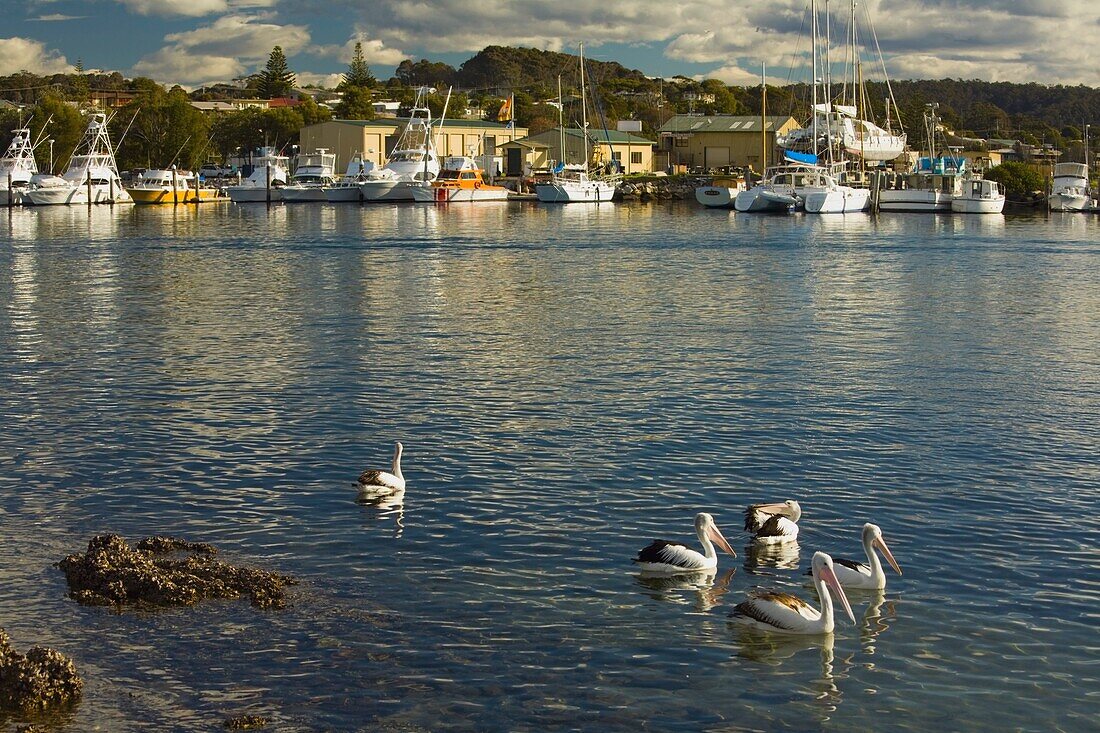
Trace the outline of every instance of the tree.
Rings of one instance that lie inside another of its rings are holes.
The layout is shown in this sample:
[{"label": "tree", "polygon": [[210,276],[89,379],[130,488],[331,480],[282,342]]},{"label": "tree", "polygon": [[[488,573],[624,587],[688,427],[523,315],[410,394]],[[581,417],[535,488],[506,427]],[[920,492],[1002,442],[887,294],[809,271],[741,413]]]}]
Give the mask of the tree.
[{"label": "tree", "polygon": [[353,58],[349,65],[348,71],[344,74],[341,83],[338,88],[343,89],[353,87],[372,88],[377,82],[364,58],[362,50],[362,42],[356,41]]},{"label": "tree", "polygon": [[[48,93],[41,98],[33,113],[29,127],[32,131],[32,139],[54,139],[53,152],[55,169],[62,169],[71,155],[82,136],[87,123],[78,110],[55,95]],[[43,169],[48,168],[48,163],[39,167]]]},{"label": "tree", "polygon": [[263,98],[273,98],[289,96],[296,82],[295,74],[290,71],[284,52],[280,46],[275,46],[270,55],[264,70],[260,74],[258,91]]},{"label": "tree", "polygon": [[310,125],[328,121],[332,118],[332,113],[329,109],[318,104],[312,96],[304,94],[299,97],[299,103],[295,108],[302,118],[304,125]]},{"label": "tree", "polygon": [[[186,92],[177,87],[168,92],[151,79],[134,79],[134,87],[143,91],[115,117],[116,138],[119,142],[118,159],[121,168],[130,168],[139,166],[165,168],[173,164],[181,168],[193,168],[202,162],[206,150],[210,127],[210,122],[204,115],[192,106]],[[128,125],[130,129],[123,141],[119,138]]]},{"label": "tree", "polygon": [[88,101],[90,89],[89,81],[87,77],[82,59],[78,58],[74,67],[74,76],[72,84],[72,97],[74,101],[83,103]]},{"label": "tree", "polygon": [[990,169],[984,173],[986,178],[1001,183],[1004,188],[1007,197],[1017,199],[1028,196],[1033,192],[1045,190],[1046,184],[1044,174],[1036,167],[1025,163],[1017,162],[1007,162]]},{"label": "tree", "polygon": [[371,90],[358,86],[345,87],[341,100],[335,110],[336,117],[340,119],[357,120],[369,120],[374,119],[375,113],[372,102]]}]

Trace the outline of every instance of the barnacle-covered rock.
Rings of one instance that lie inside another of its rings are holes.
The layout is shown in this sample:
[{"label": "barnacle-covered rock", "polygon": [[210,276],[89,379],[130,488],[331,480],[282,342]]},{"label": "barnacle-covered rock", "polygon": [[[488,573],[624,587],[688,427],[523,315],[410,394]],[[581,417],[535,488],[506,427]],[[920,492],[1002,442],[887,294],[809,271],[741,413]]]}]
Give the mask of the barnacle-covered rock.
[{"label": "barnacle-covered rock", "polygon": [[236,566],[214,559],[217,551],[213,546],[169,537],[152,537],[141,540],[134,548],[118,535],[98,535],[89,540],[87,552],[70,555],[58,563],[69,584],[71,598],[84,605],[102,605],[187,606],[209,598],[235,598],[247,593],[253,606],[279,608],[286,605],[285,587],[296,582],[292,577],[254,568]]},{"label": "barnacle-covered rock", "polygon": [[83,687],[83,683],[71,659],[53,649],[36,646],[29,650],[25,656],[12,650],[7,633],[0,627],[0,709],[21,712],[38,712],[73,702],[80,697]]}]

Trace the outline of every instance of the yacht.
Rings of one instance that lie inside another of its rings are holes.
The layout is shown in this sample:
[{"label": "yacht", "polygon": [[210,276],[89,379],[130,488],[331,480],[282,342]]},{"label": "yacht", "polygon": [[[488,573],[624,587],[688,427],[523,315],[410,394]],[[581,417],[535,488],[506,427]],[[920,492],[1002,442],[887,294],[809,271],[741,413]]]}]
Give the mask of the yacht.
[{"label": "yacht", "polygon": [[165,204],[196,203],[212,200],[220,195],[215,187],[201,185],[196,174],[192,171],[171,169],[149,169],[142,173],[137,182],[126,189],[135,204]]},{"label": "yacht", "polygon": [[[819,132],[817,143],[818,149],[825,149],[829,146],[869,162],[880,162],[894,160],[904,151],[907,137],[904,133],[898,134],[877,125],[871,121],[858,118],[855,105],[817,104],[814,109],[816,127]],[[814,149],[813,125],[797,129],[777,138],[778,147],[798,152],[806,152]]]},{"label": "yacht", "polygon": [[1086,211],[1090,209],[1092,203],[1089,182],[1089,170],[1087,164],[1067,162],[1055,164],[1053,172],[1053,182],[1051,192],[1048,198],[1049,208],[1053,211],[1067,212]]},{"label": "yacht", "polygon": [[17,205],[23,202],[24,194],[33,177],[38,173],[33,151],[30,129],[26,128],[13,129],[13,139],[0,161],[0,206]]},{"label": "yacht", "polygon": [[972,175],[964,179],[960,193],[952,197],[951,208],[952,212],[959,213],[990,214],[1000,214],[1003,210],[1006,198],[1001,185],[997,182]]},{"label": "yacht", "polygon": [[483,173],[471,156],[446,158],[446,164],[434,181],[411,182],[409,189],[414,199],[419,202],[433,202],[440,203],[508,200],[511,192],[503,186],[488,185],[484,180]]},{"label": "yacht", "polygon": [[840,182],[841,170],[838,166],[831,169],[811,163],[795,162],[773,167],[766,170],[763,179],[753,187],[738,192],[734,199],[734,207],[737,211],[746,213],[785,212],[796,209],[807,208],[807,201],[812,208],[811,213],[840,213],[865,210],[869,199],[869,191],[844,185]]},{"label": "yacht", "polygon": [[382,168],[369,171],[360,186],[363,201],[414,201],[413,188],[422,183],[428,183],[435,179],[441,169],[433,141],[431,112],[424,101],[427,91],[421,87],[406,125],[393,151],[389,154],[387,162]]},{"label": "yacht", "polygon": [[962,182],[971,174],[965,158],[941,156],[935,158],[927,157],[919,158],[914,169],[908,173],[885,173],[882,178],[883,184],[878,193],[878,207],[881,212],[951,212],[952,200],[962,193]]},{"label": "yacht", "polygon": [[108,119],[104,113],[96,113],[91,116],[88,125],[71,158],[64,176],[40,175],[34,176],[24,195],[25,201],[35,205],[58,205],[102,203],[128,203],[133,201],[122,185],[108,131]]},{"label": "yacht", "polygon": [[360,184],[366,180],[369,172],[375,168],[373,162],[365,161],[361,153],[356,153],[348,164],[345,174],[338,180],[329,185],[324,187],[325,198],[329,203],[346,202],[357,202],[361,200]]},{"label": "yacht", "polygon": [[314,154],[300,154],[292,183],[282,188],[282,197],[285,202],[327,201],[325,187],[333,184],[335,180],[335,154],[330,154],[326,148],[319,148]]},{"label": "yacht", "polygon": [[282,187],[286,185],[289,177],[289,157],[279,155],[271,148],[265,147],[254,160],[252,172],[248,178],[235,185],[227,186],[225,190],[230,199],[235,203],[266,202],[277,202],[282,200]]}]

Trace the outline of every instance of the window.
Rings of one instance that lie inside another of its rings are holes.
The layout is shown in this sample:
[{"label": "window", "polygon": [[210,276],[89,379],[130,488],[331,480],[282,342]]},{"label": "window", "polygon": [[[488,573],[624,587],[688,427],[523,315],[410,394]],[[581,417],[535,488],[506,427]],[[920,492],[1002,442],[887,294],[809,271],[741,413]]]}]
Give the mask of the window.
[{"label": "window", "polygon": [[642,162],[642,152],[631,152],[631,165],[640,165]]},{"label": "window", "polygon": [[621,162],[622,156],[622,151],[612,151],[611,155],[611,159],[617,161]]},{"label": "window", "polygon": [[677,137],[675,140],[676,147],[688,147],[688,141],[687,137]]}]

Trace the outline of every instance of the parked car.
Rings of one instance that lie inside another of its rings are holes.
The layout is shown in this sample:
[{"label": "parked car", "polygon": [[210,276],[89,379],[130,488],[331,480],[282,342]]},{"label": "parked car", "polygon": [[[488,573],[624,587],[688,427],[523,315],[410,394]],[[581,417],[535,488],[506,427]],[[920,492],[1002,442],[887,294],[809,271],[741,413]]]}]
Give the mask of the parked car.
[{"label": "parked car", "polygon": [[216,178],[224,175],[222,166],[215,163],[204,163],[199,169],[198,174],[205,178]]}]

